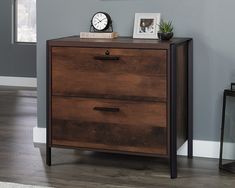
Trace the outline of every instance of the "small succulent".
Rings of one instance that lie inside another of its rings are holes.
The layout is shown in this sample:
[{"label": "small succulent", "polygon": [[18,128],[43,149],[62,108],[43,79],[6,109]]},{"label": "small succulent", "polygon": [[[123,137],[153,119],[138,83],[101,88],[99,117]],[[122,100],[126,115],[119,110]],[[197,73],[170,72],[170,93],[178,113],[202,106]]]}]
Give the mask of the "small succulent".
[{"label": "small succulent", "polygon": [[159,25],[159,32],[162,33],[169,33],[173,32],[174,26],[173,28],[172,21],[167,21],[161,20],[160,24]]}]

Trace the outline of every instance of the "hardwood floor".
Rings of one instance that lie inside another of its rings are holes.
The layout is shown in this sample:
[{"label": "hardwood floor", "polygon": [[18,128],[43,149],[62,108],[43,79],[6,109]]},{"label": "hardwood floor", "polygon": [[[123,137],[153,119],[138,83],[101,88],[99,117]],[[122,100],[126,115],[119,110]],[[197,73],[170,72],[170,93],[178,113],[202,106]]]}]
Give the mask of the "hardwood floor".
[{"label": "hardwood floor", "polygon": [[101,153],[83,152],[76,150],[71,150],[53,149],[52,156],[53,165],[50,167],[45,166],[45,145],[34,145],[32,142],[32,132],[37,123],[37,104],[36,91],[23,88],[18,88],[0,87],[0,181],[56,187],[101,188],[140,188],[155,187],[166,188],[164,187],[184,188],[188,187],[195,188],[199,188],[203,187],[210,188],[230,188],[235,186],[235,175],[218,171],[218,160],[213,159],[195,158],[191,161],[185,157],[179,157],[179,178],[175,180],[169,179],[169,170],[167,161],[149,157],[143,157]]}]

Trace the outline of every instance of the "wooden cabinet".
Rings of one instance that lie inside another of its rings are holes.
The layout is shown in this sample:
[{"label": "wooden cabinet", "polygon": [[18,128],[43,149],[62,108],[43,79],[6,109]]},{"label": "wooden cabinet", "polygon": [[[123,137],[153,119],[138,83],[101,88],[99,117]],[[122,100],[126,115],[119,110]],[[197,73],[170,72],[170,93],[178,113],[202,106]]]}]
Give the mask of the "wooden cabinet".
[{"label": "wooden cabinet", "polygon": [[177,150],[188,138],[189,148],[189,157],[192,157],[192,40],[185,38],[174,39],[169,42],[161,42],[157,40],[142,40],[127,38],[120,38],[111,40],[103,39],[83,39],[74,36],[47,41],[48,64],[47,72],[47,164],[51,166],[51,147],[75,148],[88,150],[114,152],[130,154],[164,157],[169,159],[172,179],[177,177]]}]

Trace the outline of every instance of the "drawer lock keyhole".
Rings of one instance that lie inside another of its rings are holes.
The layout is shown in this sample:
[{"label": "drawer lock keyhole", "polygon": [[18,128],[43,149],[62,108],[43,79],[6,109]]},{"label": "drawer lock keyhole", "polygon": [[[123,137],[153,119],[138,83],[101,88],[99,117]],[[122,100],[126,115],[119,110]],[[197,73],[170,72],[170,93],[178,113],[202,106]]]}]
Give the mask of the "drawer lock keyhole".
[{"label": "drawer lock keyhole", "polygon": [[110,54],[109,50],[106,50],[105,55],[110,55]]}]

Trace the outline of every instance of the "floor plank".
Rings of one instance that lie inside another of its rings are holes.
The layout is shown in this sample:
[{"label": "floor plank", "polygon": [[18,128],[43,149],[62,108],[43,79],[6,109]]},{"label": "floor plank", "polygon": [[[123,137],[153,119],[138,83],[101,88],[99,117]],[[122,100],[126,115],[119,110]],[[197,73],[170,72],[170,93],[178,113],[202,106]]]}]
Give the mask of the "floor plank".
[{"label": "floor plank", "polygon": [[169,179],[169,168],[166,160],[149,157],[144,157],[91,152],[84,152],[76,150],[53,149],[52,156],[53,165],[50,167],[45,166],[45,145],[34,145],[32,142],[32,135],[33,129],[37,124],[37,92],[33,89],[10,87],[0,87],[0,181],[5,181],[18,183],[49,186],[61,188],[67,187],[70,188],[76,187],[95,188],[132,188],[159,187],[164,188],[168,187],[181,188],[188,188],[186,187],[197,188],[201,187],[210,188],[229,188],[235,186],[235,175],[218,171],[218,160],[214,159],[195,158],[191,160],[184,157],[179,157],[179,178],[175,180]]}]

